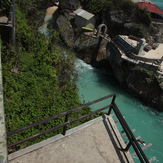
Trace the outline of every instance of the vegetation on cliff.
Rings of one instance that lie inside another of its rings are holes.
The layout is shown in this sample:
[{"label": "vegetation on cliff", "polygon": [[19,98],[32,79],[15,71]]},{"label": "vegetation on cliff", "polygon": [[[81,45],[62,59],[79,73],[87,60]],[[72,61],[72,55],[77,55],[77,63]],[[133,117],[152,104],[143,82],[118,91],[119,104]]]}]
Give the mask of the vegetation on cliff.
[{"label": "vegetation on cliff", "polygon": [[[16,9],[16,20],[17,26],[16,30],[17,48],[17,52],[13,51],[12,47],[8,46],[4,46],[2,50],[3,81],[4,101],[7,131],[13,130],[33,123],[51,116],[76,107],[81,105],[78,95],[78,90],[75,83],[76,75],[74,67],[74,63],[75,59],[73,54],[71,54],[65,50],[58,47],[57,43],[59,40],[58,33],[52,33],[50,37],[48,38],[36,31],[36,26],[31,24],[29,27],[28,23],[32,21],[25,18],[27,13],[22,5],[25,5],[26,1],[21,1]],[[8,137],[8,145],[30,136],[44,131],[57,125],[64,121],[64,116],[58,119],[39,126]],[[56,132],[52,132],[31,141],[26,142],[18,147],[19,148],[35,143],[61,132],[62,130]],[[89,108],[70,114],[70,119],[77,117],[89,112]],[[81,121],[68,126],[70,128],[80,124]],[[37,9],[38,5],[34,7]],[[87,121],[85,119],[81,122]]]},{"label": "vegetation on cliff", "polygon": [[[136,36],[141,37],[145,37],[146,35],[146,28],[150,25],[151,21],[151,18],[149,13],[145,10],[140,9],[137,4],[134,3],[130,0],[120,0],[122,1],[116,0],[91,0],[88,4],[86,8],[90,12],[95,14],[97,19],[97,22],[100,23],[104,22],[108,27],[110,36],[125,33],[128,31],[124,26],[124,24],[129,23],[134,23],[134,24],[130,30],[129,29],[131,35],[132,33]],[[114,24],[111,19],[111,14],[115,16],[112,17],[116,20],[115,21],[119,19],[120,24]]]}]

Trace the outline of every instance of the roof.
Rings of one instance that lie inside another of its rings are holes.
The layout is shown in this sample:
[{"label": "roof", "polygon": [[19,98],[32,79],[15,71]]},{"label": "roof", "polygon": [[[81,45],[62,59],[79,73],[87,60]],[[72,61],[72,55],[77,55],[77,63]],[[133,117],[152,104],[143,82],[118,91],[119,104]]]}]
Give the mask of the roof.
[{"label": "roof", "polygon": [[151,12],[159,14],[163,14],[163,11],[152,2],[139,2],[137,3],[140,8],[145,9],[146,8],[148,12]]},{"label": "roof", "polygon": [[75,13],[79,16],[82,17],[87,20],[92,19],[90,18],[94,17],[94,15],[82,9],[78,9],[75,11],[73,12]]}]

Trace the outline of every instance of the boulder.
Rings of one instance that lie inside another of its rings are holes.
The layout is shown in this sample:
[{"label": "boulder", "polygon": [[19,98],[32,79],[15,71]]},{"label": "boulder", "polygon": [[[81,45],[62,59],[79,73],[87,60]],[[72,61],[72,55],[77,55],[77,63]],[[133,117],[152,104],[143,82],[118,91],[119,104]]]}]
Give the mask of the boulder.
[{"label": "boulder", "polygon": [[125,23],[126,17],[123,13],[124,12],[118,11],[113,11],[111,12],[110,13],[110,20],[113,24],[117,24],[120,25]]},{"label": "boulder", "polygon": [[61,38],[66,44],[67,46],[72,47],[74,46],[74,32],[70,22],[65,16],[61,15],[56,19],[56,27],[60,34]]},{"label": "boulder", "polygon": [[149,75],[152,74],[147,72],[149,71],[143,71],[142,68],[135,64],[122,59],[121,57],[121,53],[120,52],[113,42],[111,40],[111,42],[107,44],[107,54],[110,65],[112,68],[116,78],[123,87],[132,95],[140,99],[146,104],[152,106],[158,110],[163,112],[163,84],[158,82],[157,78],[154,78],[156,77]]}]

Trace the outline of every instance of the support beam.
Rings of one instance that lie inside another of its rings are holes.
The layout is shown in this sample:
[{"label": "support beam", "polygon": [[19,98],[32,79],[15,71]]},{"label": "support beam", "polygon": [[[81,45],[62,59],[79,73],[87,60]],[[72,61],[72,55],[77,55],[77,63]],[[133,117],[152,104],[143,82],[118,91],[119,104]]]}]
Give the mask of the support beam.
[{"label": "support beam", "polygon": [[149,161],[151,163],[156,160],[156,157],[152,157]]},{"label": "support beam", "polygon": [[[124,137],[127,136],[125,135],[127,134],[124,134],[120,136]],[[132,133],[136,131],[134,128],[132,131]]]}]

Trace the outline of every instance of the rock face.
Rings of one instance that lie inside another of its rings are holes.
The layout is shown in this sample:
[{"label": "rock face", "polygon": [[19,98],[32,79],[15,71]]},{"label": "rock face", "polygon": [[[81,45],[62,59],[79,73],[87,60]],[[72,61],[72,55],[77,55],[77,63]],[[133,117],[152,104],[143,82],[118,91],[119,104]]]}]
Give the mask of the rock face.
[{"label": "rock face", "polygon": [[67,45],[70,47],[73,47],[74,45],[74,32],[70,22],[65,16],[61,15],[56,19],[56,26],[59,32],[62,39],[66,44]]},{"label": "rock face", "polygon": [[[132,95],[138,97],[147,104],[155,107],[158,111],[163,111],[163,84],[156,79],[156,78],[146,71],[143,70],[143,68],[130,62],[126,61],[121,58],[121,54],[115,44],[111,41],[107,44],[103,38],[99,37],[95,37],[90,33],[79,32],[74,28],[72,10],[76,8],[80,4],[78,0],[74,1],[72,0],[64,1],[60,0],[60,6],[62,9],[60,13],[56,19],[56,25],[62,39],[66,44],[76,52],[76,56],[81,59],[97,68],[109,68],[111,67],[116,77],[120,84],[124,86]],[[125,16],[120,12],[111,12],[108,24],[110,20],[112,25],[118,26],[122,33],[124,28],[127,32],[134,28],[135,24],[130,22],[125,22]],[[66,14],[62,12],[66,10]],[[123,26],[123,29],[120,28]],[[115,30],[117,33],[116,29]]]},{"label": "rock face", "polygon": [[133,73],[129,73],[128,77],[126,79],[126,84],[127,82],[129,92],[133,94],[137,97],[144,101],[147,104],[153,106],[159,111],[163,111],[163,91],[160,87],[158,81],[157,82],[156,78],[152,78],[149,74],[148,75],[145,71],[135,70],[131,72]]},{"label": "rock face", "polygon": [[110,22],[111,20],[112,24],[115,24],[120,25],[125,23],[126,18],[124,14],[122,13],[124,12],[118,11],[112,11],[114,12],[110,12]]},{"label": "rock face", "polygon": [[64,11],[62,12],[67,12],[68,13],[72,12],[78,8],[80,7],[80,0],[59,0],[59,7]]},{"label": "rock face", "polygon": [[146,104],[152,106],[158,110],[159,111],[163,111],[163,89],[161,88],[161,84],[162,85],[156,77],[141,67],[139,67],[139,66],[124,60],[121,58],[121,54],[120,52],[113,42],[111,41],[107,46],[107,54],[109,61],[110,64],[117,79],[126,89],[131,94],[136,97],[140,99]]}]

